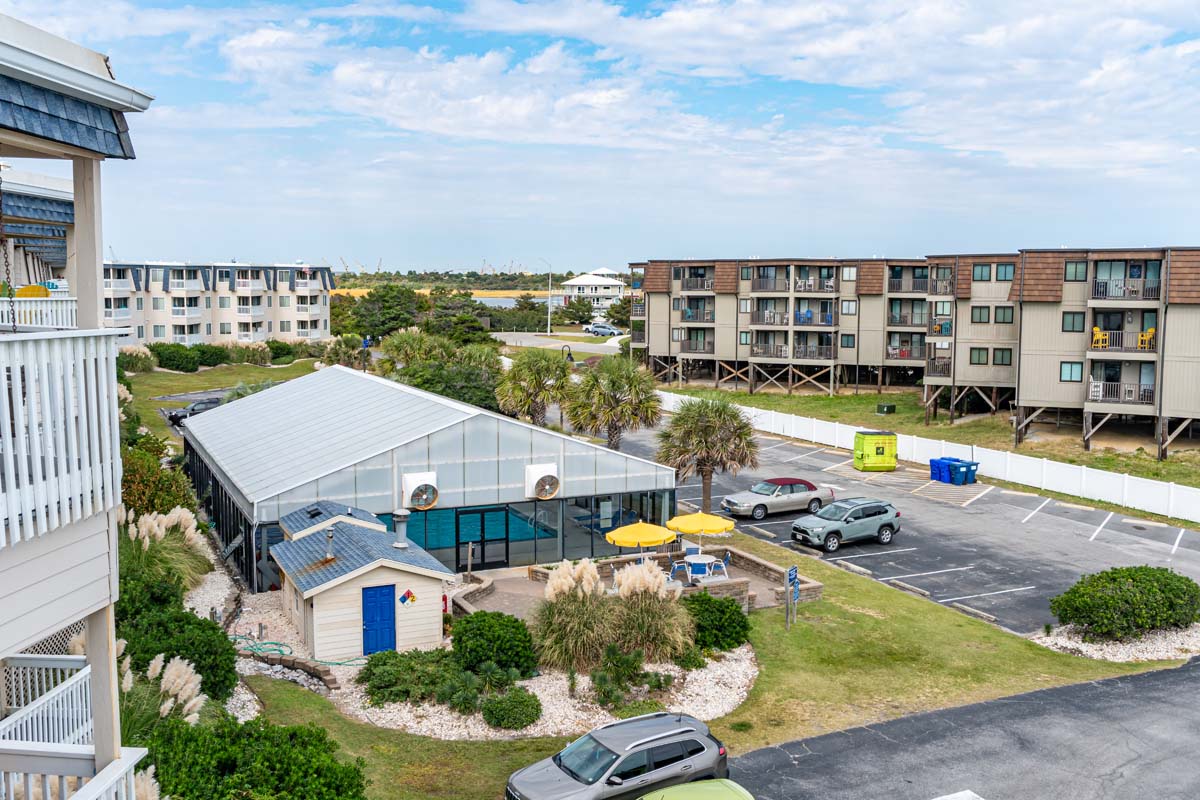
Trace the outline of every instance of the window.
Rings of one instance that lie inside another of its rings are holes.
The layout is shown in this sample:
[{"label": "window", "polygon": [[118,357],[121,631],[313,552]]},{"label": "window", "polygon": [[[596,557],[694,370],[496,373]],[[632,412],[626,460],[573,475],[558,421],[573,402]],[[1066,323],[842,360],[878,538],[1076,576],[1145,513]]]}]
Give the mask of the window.
[{"label": "window", "polygon": [[739,313],[751,313],[751,300],[747,298],[739,299]]},{"label": "window", "polygon": [[847,281],[851,282],[856,281],[857,267],[853,266],[845,266],[842,268],[841,279],[843,281]]},{"label": "window", "polygon": [[682,341],[683,337],[683,329],[678,328],[674,328],[671,332],[671,340],[677,342]]},{"label": "window", "polygon": [[751,280],[752,274],[752,268],[747,266],[740,267],[740,280]]},{"label": "window", "polygon": [[220,296],[218,299],[218,307],[221,309],[226,309],[230,308],[230,302],[231,298],[227,296]]},{"label": "window", "polygon": [[990,307],[986,306],[971,306],[971,323],[990,323]]},{"label": "window", "polygon": [[212,327],[211,323],[206,323],[206,335],[211,335],[212,333]]},{"label": "window", "polygon": [[975,365],[986,365],[988,362],[988,350],[985,348],[970,348],[969,359],[970,364]]},{"label": "window", "polygon": [[751,332],[747,331],[741,331],[739,337],[739,343],[742,345],[747,345],[751,344]]},{"label": "window", "polygon": [[677,311],[681,310],[682,304],[682,298],[678,297],[674,297],[672,300],[672,310]]},{"label": "window", "polygon": [[1014,264],[1008,263],[996,264],[996,281],[1001,281],[1010,282],[1013,280],[1014,268]]},{"label": "window", "polygon": [[993,365],[1008,366],[1012,365],[1012,348],[997,348],[993,350]]},{"label": "window", "polygon": [[230,271],[227,269],[221,269],[217,271],[217,282],[227,284],[230,279]]},{"label": "window", "polygon": [[138,297],[136,300],[136,308],[139,312],[144,310],[144,301],[142,297]]},{"label": "window", "polygon": [[1082,362],[1060,362],[1060,382],[1082,382],[1082,377],[1083,366]]},{"label": "window", "polygon": [[1000,324],[1012,324],[1014,320],[1014,311],[1013,307],[1007,306],[998,306],[995,308],[994,319],[995,323]]},{"label": "window", "polygon": [[653,763],[652,769],[657,770],[679,762],[683,760],[687,757],[681,742],[673,742],[654,747],[650,749],[650,757]]},{"label": "window", "polygon": [[851,334],[842,334],[840,342],[842,348],[851,349],[855,348],[855,335]]},{"label": "window", "polygon": [[283,320],[280,323],[279,333],[284,333],[291,332],[291,321]]},{"label": "window", "polygon": [[268,333],[272,332],[273,322],[274,321],[268,321],[267,324],[267,329]]},{"label": "window", "polygon": [[672,277],[674,281],[680,281],[682,278],[682,268],[678,267],[674,267],[672,270]]},{"label": "window", "polygon": [[267,305],[268,307],[272,307],[273,301],[273,296],[269,295],[267,297]]},{"label": "window", "polygon": [[154,325],[152,329],[153,338],[165,338],[165,325]]},{"label": "window", "polygon": [[139,325],[136,329],[137,333],[137,339],[144,339],[144,326]]},{"label": "window", "polygon": [[150,282],[154,284],[161,285],[164,277],[164,270],[161,268],[152,268],[150,271]]},{"label": "window", "polygon": [[841,315],[855,315],[857,312],[857,300],[841,300]]},{"label": "window", "polygon": [[702,753],[706,750],[703,744],[695,740],[688,740],[683,743],[685,751],[688,757],[693,757]]},{"label": "window", "polygon": [[934,312],[936,317],[947,317],[951,316],[952,310],[952,301],[937,301],[934,305],[935,309]]},{"label": "window", "polygon": [[980,282],[991,281],[991,264],[975,264],[973,267],[973,281]]},{"label": "window", "polygon": [[207,309],[211,309],[211,296],[206,296],[205,299],[205,308]]},{"label": "window", "polygon": [[286,308],[291,306],[291,297],[282,295],[279,298],[279,302],[278,304],[280,308]]},{"label": "window", "polygon": [[231,334],[231,323],[223,322],[219,324],[219,333],[225,335]]},{"label": "window", "polygon": [[322,303],[323,307],[328,305],[329,297],[328,295],[323,295],[321,299],[322,299]]},{"label": "window", "polygon": [[625,757],[613,772],[612,777],[620,778],[624,782],[640,776],[650,771],[649,750],[644,750]]},{"label": "window", "polygon": [[1083,332],[1085,329],[1085,312],[1063,312],[1062,317],[1062,332]]},{"label": "window", "polygon": [[1083,282],[1087,280],[1087,261],[1065,261],[1064,280],[1068,282]]}]

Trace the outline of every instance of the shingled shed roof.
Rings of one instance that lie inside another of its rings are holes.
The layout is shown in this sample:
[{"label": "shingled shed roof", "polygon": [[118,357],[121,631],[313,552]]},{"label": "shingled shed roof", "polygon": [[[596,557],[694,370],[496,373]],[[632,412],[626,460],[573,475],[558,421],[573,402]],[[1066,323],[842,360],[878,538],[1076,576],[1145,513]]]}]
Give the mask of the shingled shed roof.
[{"label": "shingled shed roof", "polygon": [[1170,253],[1170,261],[1168,279],[1168,303],[1200,304],[1200,249],[1172,249]]}]

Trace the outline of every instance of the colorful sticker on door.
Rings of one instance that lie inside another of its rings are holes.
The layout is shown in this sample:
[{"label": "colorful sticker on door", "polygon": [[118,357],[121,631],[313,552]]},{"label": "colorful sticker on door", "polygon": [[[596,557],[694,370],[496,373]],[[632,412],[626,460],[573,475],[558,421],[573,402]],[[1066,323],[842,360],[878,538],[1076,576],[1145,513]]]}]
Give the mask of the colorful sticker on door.
[{"label": "colorful sticker on door", "polygon": [[399,601],[402,605],[409,605],[416,602],[416,596],[410,589],[407,590],[400,596]]}]

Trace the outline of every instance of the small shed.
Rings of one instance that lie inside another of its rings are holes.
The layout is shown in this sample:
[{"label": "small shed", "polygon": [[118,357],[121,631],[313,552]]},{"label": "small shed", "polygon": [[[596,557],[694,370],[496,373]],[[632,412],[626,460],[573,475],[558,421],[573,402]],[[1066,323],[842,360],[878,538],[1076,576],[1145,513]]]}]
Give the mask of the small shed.
[{"label": "small shed", "polygon": [[384,650],[434,649],[442,644],[443,595],[454,574],[419,546],[391,533],[368,511],[345,509],[317,509],[310,522],[323,515],[324,521],[307,525],[298,521],[286,540],[269,549],[282,574],[282,602],[286,613],[317,660],[343,661]]}]

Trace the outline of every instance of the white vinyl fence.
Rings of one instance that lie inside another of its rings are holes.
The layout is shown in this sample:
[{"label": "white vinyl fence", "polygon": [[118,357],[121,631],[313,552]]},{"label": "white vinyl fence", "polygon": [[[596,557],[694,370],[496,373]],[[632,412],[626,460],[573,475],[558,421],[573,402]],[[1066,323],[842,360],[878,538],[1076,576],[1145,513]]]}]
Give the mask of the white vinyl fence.
[{"label": "white vinyl fence", "polygon": [[[951,456],[980,463],[978,475],[1088,499],[1108,502],[1156,514],[1200,522],[1200,489],[1147,479],[1003,451],[898,433],[898,455],[901,460],[926,464],[933,458]],[[864,428],[757,408],[738,406],[757,430],[852,451],[855,432]],[[663,411],[673,412],[688,397],[659,390]]]}]

